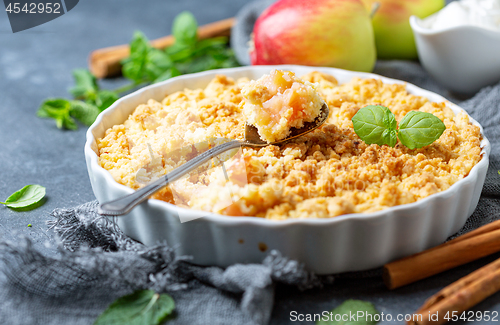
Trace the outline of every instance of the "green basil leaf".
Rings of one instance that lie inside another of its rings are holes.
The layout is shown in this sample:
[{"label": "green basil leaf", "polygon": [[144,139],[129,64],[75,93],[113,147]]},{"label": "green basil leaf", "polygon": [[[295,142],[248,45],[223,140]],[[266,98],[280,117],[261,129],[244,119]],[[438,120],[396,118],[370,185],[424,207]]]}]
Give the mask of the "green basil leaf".
[{"label": "green basil leaf", "polygon": [[397,131],[395,130],[386,129],[383,133],[382,136],[383,142],[388,145],[388,146],[393,147],[397,144]]},{"label": "green basil leaf", "polygon": [[360,109],[353,117],[352,120],[355,133],[367,144],[390,145],[393,141],[387,141],[391,139],[390,132],[393,125],[392,118],[395,122],[394,114],[386,107],[379,105],[370,105]]},{"label": "green basil leaf", "polygon": [[217,58],[219,62],[219,68],[226,68],[239,67],[240,65],[231,49],[226,49],[225,52],[229,54],[226,55],[225,53],[223,58]]},{"label": "green basil leaf", "polygon": [[384,120],[384,124],[388,130],[394,130],[394,132],[397,128],[397,122],[394,114],[388,109],[385,110]]},{"label": "green basil leaf", "polygon": [[85,69],[74,69],[73,72],[73,76],[75,80],[75,86],[68,91],[76,98],[81,99],[94,99],[97,91],[98,91],[98,87],[96,79],[89,70]]},{"label": "green basil leaf", "polygon": [[68,114],[70,109],[70,102],[65,99],[49,99],[44,101],[37,112],[38,117],[55,118],[64,116]]},{"label": "green basil leaf", "polygon": [[218,63],[220,68],[223,68],[236,67],[240,66],[236,58],[232,49],[230,48],[225,48],[212,54],[212,56],[220,63]]},{"label": "green basil leaf", "polygon": [[136,31],[130,44],[130,57],[123,62],[122,72],[125,77],[137,83],[139,83],[143,81],[145,74],[144,69],[146,62],[148,53],[151,47],[148,40],[143,33]]},{"label": "green basil leaf", "polygon": [[359,300],[347,300],[331,311],[328,317],[324,317],[315,324],[320,325],[373,325],[377,323],[375,319],[379,319],[377,311],[372,303]]},{"label": "green basil leaf", "polygon": [[8,197],[5,202],[0,202],[0,204],[3,204],[11,208],[28,208],[33,207],[43,199],[46,193],[46,188],[36,184],[34,185],[28,185],[17,191]]},{"label": "green basil leaf", "polygon": [[80,121],[83,125],[90,126],[95,120],[100,112],[99,108],[97,106],[81,101],[73,100],[75,101],[71,101],[71,106],[70,115]]},{"label": "green basil leaf", "polygon": [[196,45],[196,51],[202,51],[215,48],[216,49],[222,49],[226,48],[229,42],[229,38],[225,36],[219,36],[221,37],[217,37],[205,39],[198,41]]},{"label": "green basil leaf", "polygon": [[110,106],[117,100],[119,99],[119,97],[117,93],[113,91],[106,90],[102,90],[97,93],[96,101],[95,101],[97,108],[98,106],[99,111],[103,111],[104,110]]},{"label": "green basil leaf", "polygon": [[[73,118],[69,115],[62,117],[62,128],[63,128],[70,130],[77,130],[78,128],[78,127]],[[60,129],[59,124],[57,119],[56,122],[58,125],[58,126]]]},{"label": "green basil leaf", "polygon": [[133,37],[133,38],[130,44],[130,56],[133,58],[145,58],[147,54],[147,52],[150,46],[147,38],[143,33],[139,31],[135,31]]},{"label": "green basil leaf", "polygon": [[37,113],[36,113],[38,117],[43,118],[49,118],[52,116],[50,116],[48,111],[43,107],[43,104],[42,104],[37,111]]},{"label": "green basil leaf", "polygon": [[194,51],[195,51],[193,46],[180,43],[173,43],[175,44],[165,50],[165,52],[170,58],[173,62],[183,62],[192,58]]},{"label": "green basil leaf", "polygon": [[403,145],[411,149],[421,148],[432,143],[440,137],[446,128],[443,122],[437,117],[431,113],[416,111],[411,111],[406,114],[399,124],[399,128],[398,137]]},{"label": "green basil leaf", "polygon": [[131,325],[156,325],[166,320],[167,316],[171,314],[175,307],[173,299],[168,294],[159,294],[149,290],[142,290],[120,298],[114,302],[100,315],[94,323],[94,325],[120,325],[124,324]]},{"label": "green basil leaf", "polygon": [[126,62],[122,67],[122,73],[124,77],[133,81],[136,83],[139,83],[144,79],[142,78],[143,74],[142,65],[138,64],[134,62]]},{"label": "green basil leaf", "polygon": [[163,51],[153,48],[148,52],[147,61],[159,68],[163,69],[164,70],[168,69],[173,66],[172,65],[173,63],[171,59],[168,54],[167,54]]},{"label": "green basil leaf", "polygon": [[153,81],[173,67],[173,63],[168,54],[163,51],[155,49],[151,49],[148,54],[147,61],[145,68],[145,71],[148,77],[148,79]]},{"label": "green basil leaf", "polygon": [[37,113],[38,116],[44,118],[51,118],[55,119],[57,127],[61,129],[66,128],[64,129],[75,130],[78,128],[73,119],[70,115],[71,107],[71,102],[65,99],[50,99],[43,102]]},{"label": "green basil leaf", "polygon": [[167,70],[156,78],[153,82],[153,83],[157,83],[174,77],[180,75],[181,75],[180,71],[178,70],[174,67],[171,68]]},{"label": "green basil leaf", "polygon": [[183,44],[194,44],[197,40],[197,31],[198,25],[196,20],[194,16],[188,11],[184,11],[177,15],[174,20],[172,29],[172,33],[176,41]]},{"label": "green basil leaf", "polygon": [[59,117],[55,119],[57,128],[62,129],[64,128],[64,124],[65,118],[63,117]]},{"label": "green basil leaf", "polygon": [[222,54],[228,49],[228,45],[229,41],[227,37],[216,37],[218,38],[207,39],[197,42],[193,48],[192,55],[193,57],[204,56],[214,56]]},{"label": "green basil leaf", "polygon": [[197,57],[192,60],[184,66],[186,73],[194,73],[213,69],[217,68],[217,62],[213,57],[209,56],[200,56],[202,57]]}]

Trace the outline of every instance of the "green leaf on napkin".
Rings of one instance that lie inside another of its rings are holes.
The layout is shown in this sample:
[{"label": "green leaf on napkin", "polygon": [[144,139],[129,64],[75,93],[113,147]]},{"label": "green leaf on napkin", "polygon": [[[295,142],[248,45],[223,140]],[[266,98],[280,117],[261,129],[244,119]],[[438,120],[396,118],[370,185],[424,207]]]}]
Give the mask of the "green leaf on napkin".
[{"label": "green leaf on napkin", "polygon": [[38,204],[44,197],[46,193],[45,187],[38,185],[28,185],[17,191],[8,197],[5,202],[0,202],[0,204],[3,204],[10,208],[18,209],[23,208],[27,209],[31,208],[35,208],[39,206]]},{"label": "green leaf on napkin", "polygon": [[421,148],[432,143],[440,137],[446,128],[443,122],[438,118],[432,114],[418,111],[409,111],[401,121],[398,129],[396,120],[394,115],[388,108],[381,105],[370,105],[360,109],[352,118],[354,130],[361,140],[368,144],[387,145],[391,147],[395,147],[398,137],[402,144],[411,149]]},{"label": "green leaf on napkin", "polygon": [[379,314],[372,303],[359,300],[347,300],[331,311],[327,316],[322,314],[322,319],[315,324],[320,325],[372,325],[376,324],[375,318],[380,319],[375,316]]},{"label": "green leaf on napkin", "polygon": [[166,320],[167,316],[171,314],[175,307],[174,301],[168,294],[159,294],[149,290],[141,290],[120,298],[113,302],[97,319],[93,325],[120,325],[124,324],[131,325],[156,325],[161,323]]}]

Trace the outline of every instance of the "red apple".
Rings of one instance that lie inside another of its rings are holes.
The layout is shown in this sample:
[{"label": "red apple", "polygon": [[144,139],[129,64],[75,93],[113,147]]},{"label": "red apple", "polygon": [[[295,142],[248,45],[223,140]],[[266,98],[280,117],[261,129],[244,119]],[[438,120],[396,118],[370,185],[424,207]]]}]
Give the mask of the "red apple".
[{"label": "red apple", "polygon": [[254,45],[250,52],[252,65],[297,64],[315,66],[329,66],[360,71],[371,71],[375,63],[376,55],[373,31],[368,11],[360,0],[279,0],[263,12],[254,25],[253,39]]}]

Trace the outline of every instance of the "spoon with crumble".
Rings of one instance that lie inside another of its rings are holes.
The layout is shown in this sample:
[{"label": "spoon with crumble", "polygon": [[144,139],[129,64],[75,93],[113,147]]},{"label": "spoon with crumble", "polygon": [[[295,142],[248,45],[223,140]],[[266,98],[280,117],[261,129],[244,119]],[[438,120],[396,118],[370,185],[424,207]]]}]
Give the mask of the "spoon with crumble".
[{"label": "spoon with crumble", "polygon": [[290,140],[304,135],[314,130],[323,124],[329,116],[329,109],[326,103],[323,103],[318,116],[311,122],[304,122],[302,127],[298,128],[291,128],[288,136],[281,140],[269,143],[261,139],[256,127],[247,123],[245,126],[245,136],[243,141],[239,140],[233,140],[217,145],[185,163],[177,168],[149,184],[130,194],[111,201],[100,204],[98,208],[98,214],[105,216],[121,216],[129,213],[132,209],[146,200],[153,194],[172,182],[180,178],[184,175],[194,170],[218,155],[230,150],[243,147],[260,148],[269,145],[276,145],[284,143]]}]

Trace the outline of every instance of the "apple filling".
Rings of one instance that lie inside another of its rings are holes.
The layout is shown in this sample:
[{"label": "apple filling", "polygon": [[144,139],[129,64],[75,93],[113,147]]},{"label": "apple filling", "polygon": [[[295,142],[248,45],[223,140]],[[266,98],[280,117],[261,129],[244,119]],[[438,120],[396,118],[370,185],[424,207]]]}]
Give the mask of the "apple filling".
[{"label": "apple filling", "polygon": [[291,128],[299,128],[303,127],[305,122],[312,122],[320,114],[321,108],[324,102],[316,90],[316,85],[296,77],[294,73],[289,71],[273,70],[269,75],[265,75],[256,81],[252,81],[247,85],[242,88],[241,92],[244,98],[243,107],[243,113],[246,119],[247,123],[256,127],[261,138],[268,143],[272,143],[286,138],[290,133]]}]

